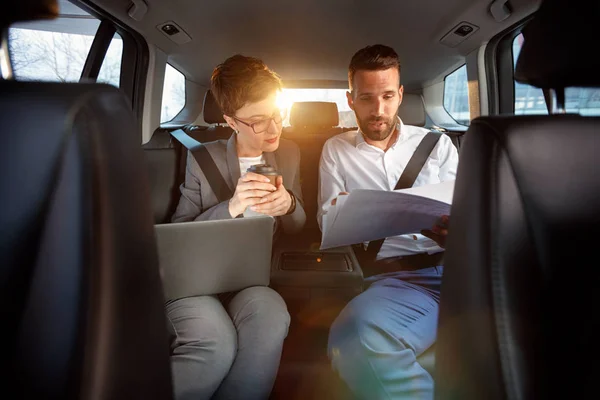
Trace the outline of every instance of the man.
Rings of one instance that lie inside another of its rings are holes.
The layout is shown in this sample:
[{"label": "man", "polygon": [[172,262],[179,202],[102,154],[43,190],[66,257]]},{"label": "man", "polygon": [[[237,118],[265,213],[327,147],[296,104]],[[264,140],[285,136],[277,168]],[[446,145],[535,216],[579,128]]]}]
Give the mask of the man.
[{"label": "man", "polygon": [[[431,231],[423,231],[423,235],[405,235],[387,238],[377,253],[373,267],[379,272],[365,280],[370,285],[367,290],[352,300],[339,315],[330,330],[328,350],[333,366],[355,394],[361,398],[375,399],[420,398],[429,399],[433,397],[433,378],[418,364],[417,357],[435,343],[441,278],[443,269],[439,264],[444,239],[447,232],[448,217],[444,215]],[[320,163],[319,207],[318,220],[322,224],[322,217],[335,202],[337,197],[357,189],[393,190],[421,141],[428,133],[427,129],[405,125],[396,115],[403,98],[403,87],[400,83],[400,65],[397,54],[391,47],[374,45],[359,50],[353,57],[349,67],[349,91],[347,95],[349,105],[356,115],[359,130],[343,133],[328,140],[324,146]],[[413,186],[432,184],[455,179],[458,160],[457,151],[447,136],[441,135],[415,180]]]}]

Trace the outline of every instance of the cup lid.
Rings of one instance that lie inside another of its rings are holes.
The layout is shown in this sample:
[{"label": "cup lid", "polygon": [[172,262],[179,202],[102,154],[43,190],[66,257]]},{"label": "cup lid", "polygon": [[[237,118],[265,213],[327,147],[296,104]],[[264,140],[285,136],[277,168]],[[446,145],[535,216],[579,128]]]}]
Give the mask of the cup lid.
[{"label": "cup lid", "polygon": [[271,174],[269,175],[277,174],[276,168],[268,164],[257,164],[248,168],[247,171],[259,174]]}]

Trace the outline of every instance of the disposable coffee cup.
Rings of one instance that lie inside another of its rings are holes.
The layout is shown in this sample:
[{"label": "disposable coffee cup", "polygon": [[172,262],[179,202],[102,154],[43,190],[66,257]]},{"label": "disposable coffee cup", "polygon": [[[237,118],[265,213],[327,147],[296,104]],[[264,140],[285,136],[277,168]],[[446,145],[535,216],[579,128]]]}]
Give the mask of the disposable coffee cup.
[{"label": "disposable coffee cup", "polygon": [[[268,178],[273,186],[277,187],[276,184],[277,178],[279,175],[275,167],[267,164],[258,164],[254,165],[247,169],[247,172],[251,172],[262,175]],[[244,217],[259,216],[264,216],[264,214],[251,210],[249,206],[243,213]]]},{"label": "disposable coffee cup", "polygon": [[254,165],[247,169],[247,172],[251,172],[262,175],[268,178],[273,186],[277,187],[276,183],[277,177],[281,175],[277,172],[276,168],[268,164],[258,164]]}]

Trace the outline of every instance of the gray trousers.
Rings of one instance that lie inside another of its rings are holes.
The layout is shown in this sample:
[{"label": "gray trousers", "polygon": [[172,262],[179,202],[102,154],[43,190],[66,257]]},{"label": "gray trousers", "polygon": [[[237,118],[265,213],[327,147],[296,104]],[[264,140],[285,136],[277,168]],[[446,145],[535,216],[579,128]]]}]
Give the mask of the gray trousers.
[{"label": "gray trousers", "polygon": [[176,400],[229,399],[267,399],[273,387],[280,361],[283,342],[287,335],[290,319],[285,302],[278,293],[268,287],[252,287],[241,291],[226,299],[209,296],[191,297],[170,302],[166,305],[167,315],[176,335],[171,347],[171,362]]}]

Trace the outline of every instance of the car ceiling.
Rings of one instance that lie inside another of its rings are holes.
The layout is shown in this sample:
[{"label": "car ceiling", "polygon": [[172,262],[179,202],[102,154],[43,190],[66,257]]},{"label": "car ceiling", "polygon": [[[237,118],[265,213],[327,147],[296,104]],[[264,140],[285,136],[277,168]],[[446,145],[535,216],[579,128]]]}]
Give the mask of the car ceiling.
[{"label": "car ceiling", "polygon": [[[302,81],[313,80],[337,81],[344,86],[347,79],[347,66],[355,51],[369,44],[381,43],[392,46],[400,56],[402,67],[402,81],[407,88],[420,88],[444,75],[463,63],[465,56],[498,33],[526,17],[539,7],[539,0],[508,0],[513,13],[505,21],[497,22],[488,11],[492,1],[472,0],[426,0],[412,1],[390,0],[253,0],[218,0],[208,1],[186,0],[144,0],[149,8],[141,21],[134,20],[126,14],[133,2],[129,0],[92,0],[95,4],[142,34],[147,40],[169,55],[169,62],[185,74],[187,78],[204,86],[208,85],[213,68],[228,57],[237,53],[261,58],[287,82],[302,86]],[[440,39],[464,20],[481,28],[456,47],[452,48],[440,43]],[[176,44],[160,31],[156,26],[172,20],[193,39],[187,44]]]}]

